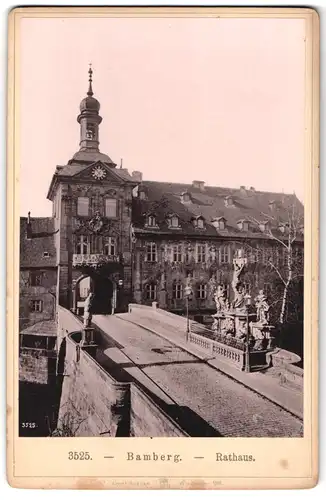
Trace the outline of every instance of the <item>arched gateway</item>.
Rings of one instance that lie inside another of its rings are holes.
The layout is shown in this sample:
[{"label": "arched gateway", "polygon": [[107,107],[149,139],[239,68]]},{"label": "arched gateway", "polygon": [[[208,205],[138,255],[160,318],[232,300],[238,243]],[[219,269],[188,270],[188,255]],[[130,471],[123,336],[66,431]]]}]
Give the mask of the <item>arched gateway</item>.
[{"label": "arched gateway", "polygon": [[93,314],[114,314],[115,310],[119,308],[118,285],[112,276],[109,276],[104,273],[98,273],[90,271],[88,272],[84,272],[73,284],[73,300],[72,309],[77,314],[83,314],[85,301],[89,293],[92,292],[94,296],[93,303]]}]

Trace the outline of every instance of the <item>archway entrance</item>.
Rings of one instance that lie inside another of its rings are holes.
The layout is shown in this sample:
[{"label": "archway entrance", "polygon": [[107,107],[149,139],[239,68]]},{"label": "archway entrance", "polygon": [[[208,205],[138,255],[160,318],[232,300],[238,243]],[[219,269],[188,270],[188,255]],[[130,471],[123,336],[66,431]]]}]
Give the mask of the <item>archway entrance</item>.
[{"label": "archway entrance", "polygon": [[112,314],[114,307],[114,287],[113,283],[109,278],[100,276],[93,279],[93,285],[92,290],[94,294],[93,305],[93,314]]},{"label": "archway entrance", "polygon": [[116,306],[116,284],[108,277],[95,274],[90,275],[84,274],[75,282],[73,293],[73,311],[82,316],[84,312],[84,303],[90,291],[94,294],[93,303],[93,314],[113,314]]}]

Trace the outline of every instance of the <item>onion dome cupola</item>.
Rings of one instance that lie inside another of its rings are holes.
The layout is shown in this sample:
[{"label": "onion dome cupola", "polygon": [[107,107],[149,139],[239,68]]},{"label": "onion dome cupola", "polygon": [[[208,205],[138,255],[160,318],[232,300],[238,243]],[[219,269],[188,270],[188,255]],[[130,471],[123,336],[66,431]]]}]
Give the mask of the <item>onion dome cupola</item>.
[{"label": "onion dome cupola", "polygon": [[99,125],[103,118],[99,115],[100,105],[99,101],[94,97],[93,97],[92,80],[93,71],[90,64],[89,72],[89,86],[87,96],[80,102],[80,114],[78,115],[77,120],[80,125],[80,151],[99,151]]}]

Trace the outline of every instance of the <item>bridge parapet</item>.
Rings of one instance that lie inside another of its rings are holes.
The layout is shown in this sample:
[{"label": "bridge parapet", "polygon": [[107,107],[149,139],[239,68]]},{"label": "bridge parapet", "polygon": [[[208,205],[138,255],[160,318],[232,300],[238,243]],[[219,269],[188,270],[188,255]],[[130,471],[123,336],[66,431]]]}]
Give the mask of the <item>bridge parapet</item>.
[{"label": "bridge parapet", "polygon": [[58,329],[61,333],[62,339],[59,357],[61,365],[57,371],[63,376],[62,394],[59,413],[57,435],[92,436],[144,436],[148,437],[173,436],[189,436],[186,432],[147,394],[132,381],[123,382],[116,380],[107,368],[105,358],[109,361],[108,365],[112,364],[106,353],[101,352],[100,357],[80,346],[82,323],[71,311],[59,306],[58,311]]}]

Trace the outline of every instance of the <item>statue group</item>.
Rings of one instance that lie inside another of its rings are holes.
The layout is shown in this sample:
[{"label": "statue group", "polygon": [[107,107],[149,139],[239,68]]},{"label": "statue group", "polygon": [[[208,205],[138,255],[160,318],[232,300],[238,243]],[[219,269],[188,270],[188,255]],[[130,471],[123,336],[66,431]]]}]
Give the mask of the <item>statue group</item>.
[{"label": "statue group", "polygon": [[[239,250],[233,260],[234,271],[231,284],[233,293],[233,301],[230,302],[227,295],[227,288],[223,283],[216,286],[214,294],[214,299],[216,306],[216,313],[213,317],[214,321],[213,329],[219,333],[228,337],[233,336],[243,341],[247,334],[248,326],[248,319],[250,313],[250,340],[253,346],[257,339],[262,340],[266,335],[268,336],[272,327],[269,324],[270,317],[269,316],[270,307],[263,290],[259,290],[258,294],[254,300],[256,314],[249,310],[251,297],[247,294],[244,286],[240,279],[241,275],[244,271],[247,260],[244,256],[243,250]],[[251,318],[256,316],[256,321],[252,323]]]}]

